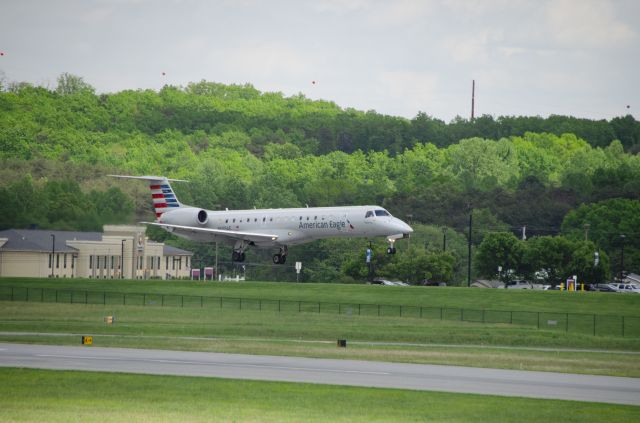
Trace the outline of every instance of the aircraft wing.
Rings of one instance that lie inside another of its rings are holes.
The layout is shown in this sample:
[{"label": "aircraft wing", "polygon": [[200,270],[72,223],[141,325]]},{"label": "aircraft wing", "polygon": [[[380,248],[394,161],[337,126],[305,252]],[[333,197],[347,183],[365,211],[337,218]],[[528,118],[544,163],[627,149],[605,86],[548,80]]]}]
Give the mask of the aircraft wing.
[{"label": "aircraft wing", "polygon": [[202,228],[190,226],[178,225],[154,222],[140,222],[145,224],[159,226],[167,229],[171,232],[178,232],[184,234],[207,234],[212,236],[223,237],[235,240],[254,242],[272,242],[278,239],[278,235],[269,234],[248,232],[225,230],[220,229]]}]

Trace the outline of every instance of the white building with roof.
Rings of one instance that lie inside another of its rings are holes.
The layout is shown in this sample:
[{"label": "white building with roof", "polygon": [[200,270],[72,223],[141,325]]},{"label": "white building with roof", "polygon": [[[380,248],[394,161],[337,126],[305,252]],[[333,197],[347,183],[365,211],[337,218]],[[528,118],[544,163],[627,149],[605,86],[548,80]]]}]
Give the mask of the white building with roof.
[{"label": "white building with roof", "polygon": [[82,232],[47,230],[7,229],[0,232],[0,277],[38,277],[122,279],[151,279],[188,278],[190,274],[192,253],[187,251],[149,240],[145,235],[146,228],[142,226],[114,225],[104,225],[103,233],[97,232]]}]

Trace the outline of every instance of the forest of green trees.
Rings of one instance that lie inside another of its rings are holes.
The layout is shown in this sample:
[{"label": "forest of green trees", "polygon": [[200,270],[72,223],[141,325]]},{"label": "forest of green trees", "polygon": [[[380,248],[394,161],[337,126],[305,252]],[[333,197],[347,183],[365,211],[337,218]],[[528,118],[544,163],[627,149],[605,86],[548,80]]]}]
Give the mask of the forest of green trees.
[{"label": "forest of green trees", "polygon": [[[473,213],[473,277],[497,277],[497,265],[513,271],[505,274],[531,277],[543,269],[552,283],[574,273],[592,281],[605,281],[620,272],[623,247],[625,271],[640,271],[640,123],[630,116],[598,121],[568,117],[481,117],[471,121],[459,117],[448,123],[421,113],[410,119],[340,108],[331,102],[310,100],[301,95],[286,97],[280,93],[261,93],[251,86],[226,85],[202,81],[183,87],[166,86],[159,91],[143,90],[99,94],[81,78],[64,73],[55,89],[3,82],[0,89],[0,229],[32,227],[99,231],[104,223],[131,223],[152,218],[147,189],[142,183],[118,181],[105,176],[112,173],[162,175],[191,181],[173,186],[182,202],[208,208],[246,208],[378,204],[414,226],[415,233],[393,258],[384,255],[384,239],[374,243],[376,273],[410,280],[431,279],[466,284],[467,243],[469,214]],[[290,259],[304,262],[303,280],[346,281],[365,279],[364,254],[366,240],[327,240],[292,248]],[[254,279],[295,279],[295,272],[269,267],[269,252],[252,251],[248,262]],[[210,264],[213,247],[169,238],[167,242],[196,251],[195,263]],[[155,239],[167,239],[166,232],[149,230]],[[594,268],[594,253],[599,252],[599,267]],[[221,257],[228,260],[227,250],[221,249]]]}]

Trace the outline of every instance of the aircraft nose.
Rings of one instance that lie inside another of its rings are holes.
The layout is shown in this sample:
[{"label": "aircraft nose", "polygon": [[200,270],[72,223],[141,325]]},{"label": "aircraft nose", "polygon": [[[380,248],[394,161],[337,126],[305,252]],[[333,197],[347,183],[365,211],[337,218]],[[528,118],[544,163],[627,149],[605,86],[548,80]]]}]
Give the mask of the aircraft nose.
[{"label": "aircraft nose", "polygon": [[413,232],[413,229],[406,223],[399,219],[398,218],[396,224],[398,228],[400,233],[405,234],[409,234]]}]

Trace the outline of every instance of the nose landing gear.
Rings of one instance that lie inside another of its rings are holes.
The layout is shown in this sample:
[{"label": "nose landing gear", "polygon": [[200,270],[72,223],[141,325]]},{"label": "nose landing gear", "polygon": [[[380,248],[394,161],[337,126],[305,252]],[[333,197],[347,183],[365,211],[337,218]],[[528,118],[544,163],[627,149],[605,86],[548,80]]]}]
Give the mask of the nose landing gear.
[{"label": "nose landing gear", "polygon": [[389,238],[387,239],[389,242],[389,246],[387,249],[387,254],[396,254],[395,241],[397,240]]}]

